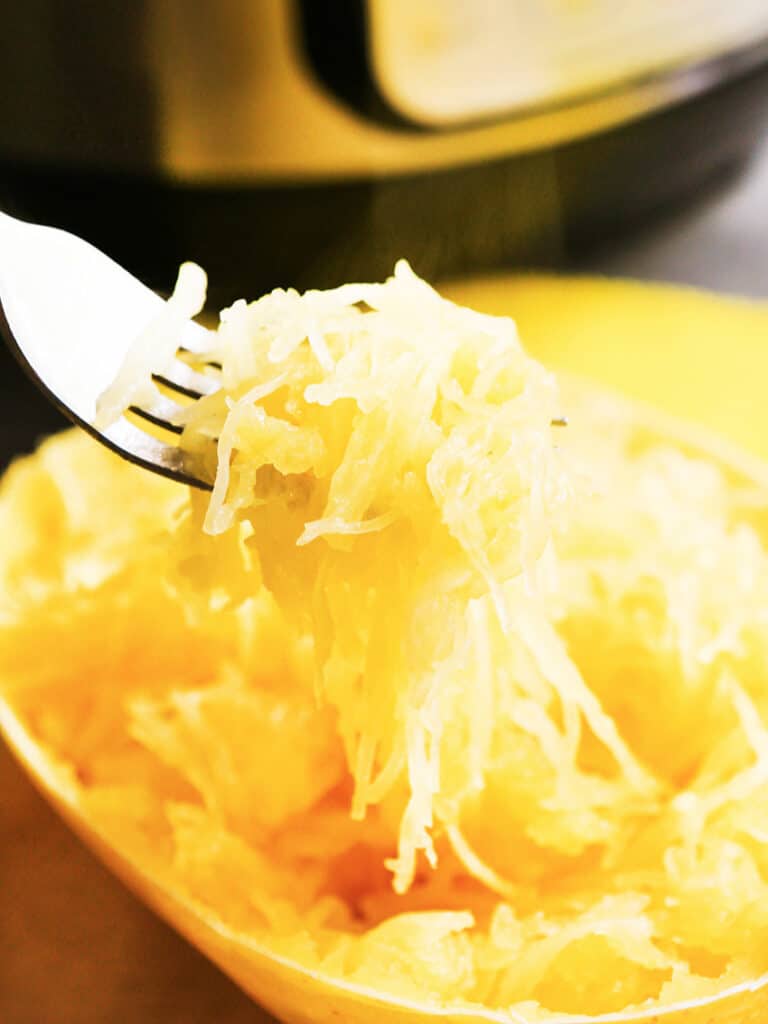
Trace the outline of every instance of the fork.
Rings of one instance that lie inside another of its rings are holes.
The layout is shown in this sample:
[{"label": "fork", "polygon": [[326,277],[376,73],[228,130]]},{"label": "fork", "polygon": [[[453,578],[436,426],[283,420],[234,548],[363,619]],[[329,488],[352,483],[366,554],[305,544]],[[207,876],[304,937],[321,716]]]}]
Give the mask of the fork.
[{"label": "fork", "polygon": [[118,421],[102,429],[96,426],[96,401],[116,377],[131,346],[163,307],[163,299],[91,244],[63,230],[24,222],[0,212],[0,330],[24,369],[53,403],[75,423],[124,458],[170,478],[206,490],[213,484],[200,456],[184,451],[177,442],[181,429],[173,419],[184,403],[214,392],[220,386],[212,374],[194,368],[195,356],[210,347],[210,332],[192,320],[186,325],[171,369],[153,378],[161,394],[153,404],[131,407]]}]

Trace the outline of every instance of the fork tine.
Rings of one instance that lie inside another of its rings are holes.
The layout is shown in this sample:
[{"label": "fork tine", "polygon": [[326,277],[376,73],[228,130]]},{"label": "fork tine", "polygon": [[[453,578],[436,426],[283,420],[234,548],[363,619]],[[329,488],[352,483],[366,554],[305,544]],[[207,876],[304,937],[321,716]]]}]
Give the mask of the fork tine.
[{"label": "fork tine", "polygon": [[184,451],[176,444],[161,441],[123,417],[102,432],[97,432],[91,425],[83,424],[86,430],[117,453],[130,461],[182,483],[204,490],[211,490],[212,483],[203,461],[198,455]]},{"label": "fork tine", "polygon": [[222,363],[216,360],[205,358],[201,358],[201,353],[182,345],[177,351],[177,358],[189,366],[202,365],[208,369],[219,371],[223,370]]},{"label": "fork tine", "polygon": [[133,405],[128,408],[131,413],[153,425],[176,434],[182,434],[183,426],[175,422],[175,418],[181,410],[182,406],[161,397],[147,407]]},{"label": "fork tine", "polygon": [[153,374],[152,379],[158,384],[178,394],[195,400],[211,394],[220,389],[219,381],[209,376],[194,370],[177,358],[172,369],[168,374]]}]

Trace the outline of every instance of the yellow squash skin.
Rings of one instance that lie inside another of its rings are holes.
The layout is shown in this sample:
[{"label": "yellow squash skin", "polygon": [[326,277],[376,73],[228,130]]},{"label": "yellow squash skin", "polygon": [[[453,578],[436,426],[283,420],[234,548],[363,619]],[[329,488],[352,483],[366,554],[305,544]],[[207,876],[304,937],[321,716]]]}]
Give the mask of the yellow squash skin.
[{"label": "yellow squash skin", "polygon": [[514,316],[528,351],[546,365],[593,380],[680,417],[697,422],[759,455],[768,457],[768,404],[765,400],[764,382],[768,366],[768,308],[762,303],[673,286],[594,278],[564,278],[534,275],[513,277],[498,276],[446,284],[441,290],[447,297],[489,314]]}]

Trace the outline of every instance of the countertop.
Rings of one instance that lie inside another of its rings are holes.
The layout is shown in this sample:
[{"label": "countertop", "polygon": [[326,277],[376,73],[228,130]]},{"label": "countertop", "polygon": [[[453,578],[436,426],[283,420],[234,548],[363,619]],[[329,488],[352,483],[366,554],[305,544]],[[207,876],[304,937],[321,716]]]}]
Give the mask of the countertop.
[{"label": "countertop", "polygon": [[684,284],[752,298],[768,298],[768,146],[763,146],[747,167],[724,182],[720,182],[687,206],[628,239],[602,247],[599,252],[574,265],[574,271]]}]

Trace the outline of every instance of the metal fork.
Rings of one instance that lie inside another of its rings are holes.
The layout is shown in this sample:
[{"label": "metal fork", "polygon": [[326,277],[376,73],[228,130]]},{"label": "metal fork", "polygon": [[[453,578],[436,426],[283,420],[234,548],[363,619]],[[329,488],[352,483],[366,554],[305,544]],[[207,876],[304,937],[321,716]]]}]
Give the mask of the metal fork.
[{"label": "metal fork", "polygon": [[164,395],[149,407],[132,406],[127,415],[103,430],[95,426],[97,400],[116,376],[131,345],[162,308],[164,300],[96,248],[66,231],[24,222],[0,212],[0,328],[15,355],[37,385],[64,414],[118,454],[146,468],[190,485],[210,490],[211,481],[200,457],[186,452],[177,444],[181,428],[172,421],[184,402],[212,393],[220,385],[210,374],[194,368],[195,355],[209,348],[209,331],[190,320],[181,339],[181,345],[170,373],[153,377]]}]

